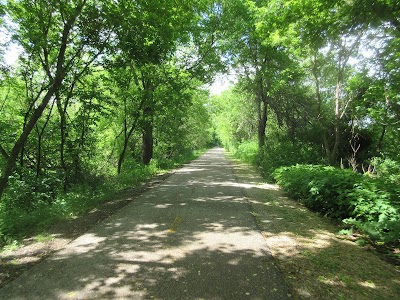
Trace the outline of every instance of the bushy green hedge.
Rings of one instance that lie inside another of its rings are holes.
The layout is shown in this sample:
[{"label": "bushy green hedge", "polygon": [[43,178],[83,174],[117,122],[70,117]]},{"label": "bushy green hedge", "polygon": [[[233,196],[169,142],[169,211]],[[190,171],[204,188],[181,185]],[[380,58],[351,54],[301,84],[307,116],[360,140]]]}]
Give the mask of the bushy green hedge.
[{"label": "bushy green hedge", "polygon": [[257,141],[246,141],[241,144],[235,149],[234,154],[235,156],[241,160],[251,164],[256,164],[257,162],[259,151],[258,145]]},{"label": "bushy green hedge", "polygon": [[321,161],[316,158],[321,157],[316,146],[305,143],[299,143],[301,142],[294,143],[286,136],[280,136],[278,137],[272,136],[266,144],[260,151],[259,160],[258,162],[261,168],[264,177],[268,179],[273,179],[273,173],[275,169],[284,166],[291,166],[297,164],[319,163]]},{"label": "bushy green hedge", "polygon": [[395,183],[384,178],[374,177],[355,173],[349,170],[344,170],[332,167],[315,165],[298,165],[289,167],[282,167],[276,170],[273,175],[277,182],[289,196],[299,200],[312,210],[319,212],[329,217],[341,220],[345,223],[355,227],[359,230],[368,233],[371,238],[378,241],[397,243],[400,238],[400,187]]}]

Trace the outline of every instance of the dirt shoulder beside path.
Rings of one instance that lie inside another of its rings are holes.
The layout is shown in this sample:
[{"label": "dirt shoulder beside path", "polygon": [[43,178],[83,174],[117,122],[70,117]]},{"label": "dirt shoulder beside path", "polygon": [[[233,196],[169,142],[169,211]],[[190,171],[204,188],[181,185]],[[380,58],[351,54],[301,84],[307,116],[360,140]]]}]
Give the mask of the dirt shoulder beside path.
[{"label": "dirt shoulder beside path", "polygon": [[[310,212],[300,204],[285,197],[276,185],[265,184],[257,170],[232,158],[228,155],[235,177],[247,199],[251,210],[267,242],[268,248],[275,258],[292,289],[295,299],[395,299],[400,293],[400,273],[396,267],[383,261],[372,252],[344,239],[337,235],[338,228],[324,218]],[[76,219],[60,223],[44,235],[25,241],[27,245],[15,251],[1,253],[0,274],[0,287],[13,280],[22,273],[36,265],[46,257],[70,243],[71,241],[130,203],[144,192],[163,183],[169,174],[156,178],[140,187],[120,193],[100,207]],[[171,222],[169,230],[173,231],[187,221],[176,217]],[[69,298],[74,296],[73,291]]]},{"label": "dirt shoulder beside path", "polygon": [[397,299],[400,294],[400,270],[394,266],[382,260],[369,247],[361,247],[337,234],[339,229],[328,220],[310,211],[299,203],[287,198],[276,185],[267,184],[259,175],[258,170],[235,159],[231,156],[227,155],[233,167],[236,178],[242,185],[251,205],[251,209],[257,220],[258,225],[266,240],[269,248],[292,288],[295,299]]},{"label": "dirt shoulder beside path", "polygon": [[232,166],[224,159],[223,149],[215,148],[180,169],[156,186],[139,195],[127,205],[36,265],[0,290],[0,299],[198,299],[262,299],[281,300],[292,299],[291,291],[271,254],[250,210],[249,199],[244,196],[247,185],[238,183],[232,172]]},{"label": "dirt shoulder beside path", "polygon": [[17,249],[5,250],[0,253],[0,288],[12,281],[56,251],[61,249],[73,240],[86,232],[90,229],[133,201],[138,196],[149,189],[158,185],[175,172],[174,170],[167,173],[158,175],[144,183],[132,188],[120,191],[111,198],[103,202],[97,207],[75,218],[58,222],[46,230],[46,231],[23,240]]}]

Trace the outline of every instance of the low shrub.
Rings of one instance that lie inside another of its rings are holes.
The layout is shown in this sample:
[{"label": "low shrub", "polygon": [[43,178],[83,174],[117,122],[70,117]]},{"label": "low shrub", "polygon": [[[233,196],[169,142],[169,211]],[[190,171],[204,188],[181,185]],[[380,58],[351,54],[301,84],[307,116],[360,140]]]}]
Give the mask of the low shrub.
[{"label": "low shrub", "polygon": [[304,143],[299,142],[295,143],[291,142],[285,135],[282,139],[274,139],[273,141],[269,141],[261,150],[259,156],[259,160],[258,162],[261,168],[264,177],[271,180],[273,179],[273,172],[278,168],[284,166],[291,166],[297,164],[301,164],[316,163],[316,157],[320,157],[315,148],[315,146]]},{"label": "low shrub", "polygon": [[395,161],[390,159],[386,159],[378,157],[374,157],[371,161],[371,164],[373,167],[374,172],[380,177],[385,179],[386,180],[391,182],[394,183],[400,184],[400,162]]},{"label": "low shrub", "polygon": [[282,167],[276,170],[273,175],[277,182],[291,197],[299,200],[312,210],[332,218],[339,220],[368,234],[372,239],[388,243],[397,243],[400,238],[400,203],[399,199],[400,189],[398,185],[384,178],[367,176],[350,171],[327,166],[311,165],[298,165],[289,167]]},{"label": "low shrub", "polygon": [[158,173],[197,158],[203,151],[192,151],[177,155],[170,159],[159,160],[153,159],[148,166],[131,162],[126,165],[122,173],[118,176],[114,174],[107,176],[87,176],[78,184],[71,187],[66,194],[62,190],[61,181],[53,180],[53,177],[36,179],[37,178],[25,176],[25,181],[16,176],[10,177],[10,185],[0,204],[0,247],[38,231],[44,229],[56,221],[73,217],[81,214],[97,206],[118,191],[135,186],[149,179]]},{"label": "low shrub", "polygon": [[258,143],[255,141],[246,141],[241,144],[235,149],[234,154],[236,157],[245,162],[252,164],[256,164],[257,162],[259,151]]}]

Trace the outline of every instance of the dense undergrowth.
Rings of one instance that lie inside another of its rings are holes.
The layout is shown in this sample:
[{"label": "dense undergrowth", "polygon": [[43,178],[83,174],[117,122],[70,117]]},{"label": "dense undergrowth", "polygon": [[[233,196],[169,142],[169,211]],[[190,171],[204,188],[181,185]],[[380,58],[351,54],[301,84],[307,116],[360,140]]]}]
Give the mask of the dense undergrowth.
[{"label": "dense undergrowth", "polygon": [[349,170],[340,169],[329,166],[311,165],[296,165],[289,167],[281,167],[274,172],[274,176],[277,182],[289,196],[300,201],[307,207],[328,217],[341,221],[348,226],[350,231],[354,229],[366,233],[374,241],[396,244],[400,239],[400,192],[399,181],[374,175],[359,174]]},{"label": "dense undergrowth", "polygon": [[373,243],[392,245],[398,248],[400,236],[400,163],[389,159],[375,158],[371,160],[371,171],[364,173],[357,173],[350,169],[343,169],[330,166],[310,164],[311,157],[308,151],[304,151],[307,155],[302,154],[300,147],[296,153],[294,148],[271,147],[258,151],[256,142],[248,142],[231,149],[239,159],[258,166],[265,178],[275,180],[290,197],[301,202],[310,209],[332,219],[342,222],[344,228],[341,233],[348,233],[359,232],[366,235]]},{"label": "dense undergrowth", "polygon": [[11,179],[6,195],[0,204],[0,246],[17,243],[22,238],[43,230],[58,221],[75,217],[97,206],[111,198],[116,192],[133,187],[148,180],[156,175],[161,174],[199,156],[203,151],[196,151],[176,156],[170,159],[157,160],[153,159],[149,165],[131,164],[118,177],[116,174],[107,176],[103,175],[90,178],[85,178],[82,182],[71,187],[67,193],[61,191],[61,185],[56,176],[34,181],[35,178],[21,180],[16,176]]}]

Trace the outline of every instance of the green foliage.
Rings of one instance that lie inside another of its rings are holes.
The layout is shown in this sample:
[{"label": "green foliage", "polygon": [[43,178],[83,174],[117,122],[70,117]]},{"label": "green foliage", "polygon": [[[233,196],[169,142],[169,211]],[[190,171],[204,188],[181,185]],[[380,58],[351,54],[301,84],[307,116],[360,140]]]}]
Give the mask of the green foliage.
[{"label": "green foliage", "polygon": [[202,149],[198,149],[194,151],[188,150],[184,152],[183,151],[175,153],[174,155],[169,158],[162,157],[162,158],[152,160],[151,164],[155,164],[159,169],[164,170],[169,170],[177,167],[185,163],[194,159],[204,152],[204,150]]},{"label": "green foliage", "polygon": [[292,141],[285,135],[276,134],[269,136],[268,142],[260,152],[259,158],[259,162],[264,178],[273,179],[272,173],[278,168],[284,166],[289,166],[304,163],[311,163],[316,162],[320,156],[316,148],[313,144],[303,142],[298,140]]},{"label": "green foliage", "polygon": [[37,177],[34,172],[26,172],[20,173],[21,174],[16,173],[10,177],[9,187],[5,198],[3,201],[6,206],[10,209],[15,208],[21,209],[27,212],[35,210],[43,203],[52,203],[60,187],[61,182],[56,173],[48,173],[47,176]]},{"label": "green foliage", "polygon": [[256,130],[255,108],[244,93],[232,89],[223,92],[219,95],[216,95],[211,98],[210,105],[211,120],[217,137],[224,147],[234,151],[240,144],[253,138]]},{"label": "green foliage", "polygon": [[256,164],[258,160],[259,150],[257,141],[248,141],[241,143],[235,150],[234,155],[243,161],[252,164]]},{"label": "green foliage", "polygon": [[[157,174],[158,171],[160,171],[157,161],[154,158],[149,165],[138,164],[134,162],[128,163],[126,170],[117,177],[113,177],[108,184],[112,183],[112,186],[118,190],[131,187],[143,182]],[[111,185],[109,188],[111,189]]]},{"label": "green foliage", "polygon": [[[211,136],[210,132],[211,124],[210,117],[204,102],[208,100],[208,92],[204,91],[199,91],[184,89],[180,91],[163,89],[158,96],[163,100],[159,100],[162,104],[159,111],[163,113],[154,121],[157,144],[155,148],[154,158],[160,161],[178,157],[190,153],[194,150],[206,148],[211,140]],[[169,97],[164,96],[168,93]]]},{"label": "green foliage", "polygon": [[[98,202],[92,193],[103,193],[133,185],[153,175],[159,168],[172,167],[197,149],[201,149],[217,141],[234,151],[239,158],[260,165],[266,178],[277,168],[290,165],[328,162],[332,164],[352,159],[353,166],[360,168],[368,162],[375,170],[369,177],[332,169],[309,168],[299,177],[294,194],[307,187],[301,197],[308,206],[334,218],[347,219],[348,223],[379,236],[394,232],[391,205],[397,201],[399,180],[399,106],[400,76],[398,64],[399,40],[398,4],[394,1],[374,0],[334,1],[323,0],[219,1],[129,1],[85,1],[23,0],[0,4],[1,28],[23,49],[18,64],[6,70],[2,63],[6,45],[0,42],[0,165],[1,230],[5,235],[18,233],[11,228],[25,228],[84,211]],[[238,85],[220,95],[211,97],[200,86],[211,81],[216,72],[226,69],[225,63],[237,67]],[[363,57],[358,49],[362,43],[373,57]]]},{"label": "green foliage", "polygon": [[[31,182],[13,177],[10,182],[10,186],[3,200],[0,204],[0,246],[8,244],[25,236],[42,230],[59,220],[72,218],[81,214],[99,205],[110,198],[117,192],[125,189],[135,187],[158,174],[194,159],[199,156],[202,152],[196,151],[197,152],[190,151],[171,158],[160,161],[153,159],[149,165],[144,165],[138,164],[132,161],[128,161],[130,164],[121,175],[88,177],[79,185],[76,185],[66,193],[59,192],[51,194],[51,190],[56,188],[60,189],[60,185],[55,176],[54,178],[55,182],[51,182],[50,177],[46,180]],[[35,184],[37,188],[36,192],[34,189]]]},{"label": "green foliage", "polygon": [[313,136],[313,130],[307,127],[301,128],[291,128],[284,124],[279,124],[277,116],[271,113],[268,117],[269,122],[266,131],[266,144],[256,152],[258,153],[256,162],[259,166],[264,177],[272,181],[273,177],[272,174],[274,170],[282,166],[288,166],[298,164],[308,164],[321,162],[323,154],[321,154],[321,148],[319,147],[317,142],[318,138]]},{"label": "green foliage", "polygon": [[382,158],[376,157],[371,160],[371,164],[373,167],[374,172],[380,177],[390,182],[391,183],[400,185],[400,163],[394,160],[390,159],[384,159]]},{"label": "green foliage", "polygon": [[[172,1],[163,3],[154,0],[141,2],[123,1],[102,1],[102,6],[92,1],[69,1],[65,4],[52,0],[25,1],[9,1],[0,5],[1,30],[23,49],[17,62],[7,70],[3,70],[3,55],[6,51],[6,43],[0,43],[0,173],[0,196],[1,200],[0,235],[11,236],[27,233],[26,229],[48,224],[56,219],[78,214],[96,205],[106,193],[133,186],[151,177],[162,168],[171,167],[187,159],[193,151],[207,147],[212,139],[208,109],[205,105],[209,97],[208,92],[201,88],[221,67],[218,48],[212,40],[219,34],[221,11],[212,1]],[[7,26],[2,22],[9,19]]]},{"label": "green foliage", "polygon": [[400,240],[400,203],[399,199],[400,191],[398,185],[381,178],[376,178],[328,166],[308,165],[297,165],[289,167],[283,167],[276,170],[274,176],[280,186],[292,197],[299,200],[309,208],[331,218],[341,220],[345,223],[354,226],[358,229],[369,234],[372,240],[395,243]]}]

